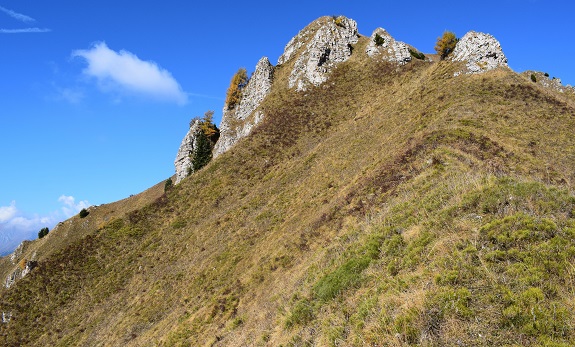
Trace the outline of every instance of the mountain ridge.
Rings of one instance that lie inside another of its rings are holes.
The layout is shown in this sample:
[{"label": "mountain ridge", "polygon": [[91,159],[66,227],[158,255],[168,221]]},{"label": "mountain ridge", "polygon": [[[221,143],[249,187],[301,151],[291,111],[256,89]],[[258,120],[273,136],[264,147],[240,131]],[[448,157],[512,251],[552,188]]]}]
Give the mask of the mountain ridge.
[{"label": "mountain ridge", "polygon": [[[455,340],[467,345],[503,345],[513,341],[523,345],[565,346],[574,342],[573,274],[567,264],[575,258],[575,199],[573,193],[575,141],[568,130],[575,128],[575,100],[567,93],[558,93],[508,69],[495,69],[479,74],[455,74],[466,67],[464,62],[414,60],[404,65],[367,58],[367,54],[354,54],[334,67],[325,83],[308,86],[305,92],[290,88],[291,64],[275,66],[273,86],[258,107],[265,116],[252,131],[206,166],[164,193],[162,183],[136,208],[131,202],[104,221],[95,209],[85,220],[71,219],[69,233],[80,230],[82,223],[90,224],[76,240],[40,260],[37,267],[8,290],[0,291],[0,311],[11,317],[10,322],[0,324],[0,337],[6,345],[282,345],[453,345]],[[353,51],[365,52],[370,38],[359,37]],[[54,230],[47,237],[51,243],[62,234]]]}]

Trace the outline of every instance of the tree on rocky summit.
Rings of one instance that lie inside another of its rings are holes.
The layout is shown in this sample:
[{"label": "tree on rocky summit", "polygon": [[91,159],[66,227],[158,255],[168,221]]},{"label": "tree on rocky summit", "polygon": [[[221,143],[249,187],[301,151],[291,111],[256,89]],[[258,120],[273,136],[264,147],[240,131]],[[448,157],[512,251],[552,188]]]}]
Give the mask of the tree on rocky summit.
[{"label": "tree on rocky summit", "polygon": [[230,85],[227,91],[226,100],[226,104],[229,109],[233,109],[236,105],[240,101],[242,93],[242,88],[246,85],[248,81],[247,72],[245,68],[240,68],[234,75],[231,80]]},{"label": "tree on rocky summit", "polygon": [[454,33],[449,31],[445,31],[442,36],[443,37],[438,37],[435,47],[436,52],[439,54],[442,60],[446,58],[450,54],[452,53],[459,39],[455,35]]}]

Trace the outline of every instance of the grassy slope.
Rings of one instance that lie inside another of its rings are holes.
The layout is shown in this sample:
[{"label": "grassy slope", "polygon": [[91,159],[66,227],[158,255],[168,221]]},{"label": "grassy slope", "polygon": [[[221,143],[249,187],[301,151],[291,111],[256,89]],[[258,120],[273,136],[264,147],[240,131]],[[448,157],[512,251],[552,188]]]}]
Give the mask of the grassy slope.
[{"label": "grassy slope", "polygon": [[0,259],[0,279],[4,279],[18,267],[27,260],[34,260],[43,261],[54,253],[63,249],[74,243],[83,239],[86,235],[91,234],[97,229],[101,227],[111,220],[124,215],[129,212],[143,207],[154,201],[163,194],[164,182],[161,182],[142,192],[125,199],[112,203],[89,207],[90,214],[90,218],[82,219],[77,215],[59,224],[45,237],[41,239],[37,239],[27,243],[22,252],[12,262],[8,256]]},{"label": "grassy slope", "polygon": [[402,67],[367,61],[356,54],[350,61],[339,66],[325,85],[300,95],[284,89],[287,66],[277,68],[275,89],[265,102],[266,120],[250,137],[148,206],[119,218],[41,262],[39,267],[10,290],[1,292],[0,311],[13,311],[14,321],[0,326],[0,341],[8,345],[212,345],[220,346],[259,345],[456,345],[458,341],[466,345],[574,345],[575,289],[575,201],[571,187],[575,179],[575,140],[569,130],[575,128],[574,100],[554,94],[509,71],[493,71],[483,75],[453,77],[453,64],[415,62]]}]

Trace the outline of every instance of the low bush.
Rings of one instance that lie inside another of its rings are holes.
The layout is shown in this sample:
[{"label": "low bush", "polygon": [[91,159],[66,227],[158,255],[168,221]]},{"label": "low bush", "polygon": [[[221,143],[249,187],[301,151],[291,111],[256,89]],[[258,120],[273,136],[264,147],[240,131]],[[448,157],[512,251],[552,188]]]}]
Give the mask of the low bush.
[{"label": "low bush", "polygon": [[420,60],[424,60],[425,59],[425,55],[423,53],[410,49],[409,48],[409,52],[411,56],[415,58]]},{"label": "low bush", "polygon": [[49,233],[49,229],[46,227],[42,228],[38,233],[38,238],[42,238],[48,234]]},{"label": "low bush", "polygon": [[84,218],[89,215],[89,213],[85,208],[83,209],[79,212],[79,214],[80,218]]}]

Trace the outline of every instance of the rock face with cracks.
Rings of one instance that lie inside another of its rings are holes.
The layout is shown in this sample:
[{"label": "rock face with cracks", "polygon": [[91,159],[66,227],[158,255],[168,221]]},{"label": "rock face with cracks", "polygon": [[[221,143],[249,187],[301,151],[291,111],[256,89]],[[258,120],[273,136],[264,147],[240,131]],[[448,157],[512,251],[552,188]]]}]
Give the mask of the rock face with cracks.
[{"label": "rock face with cracks", "polygon": [[187,133],[183,139],[179,148],[176,158],[174,162],[176,174],[175,184],[177,184],[188,175],[190,170],[192,169],[192,164],[191,155],[194,149],[197,145],[197,138],[196,133],[200,130],[200,126],[201,120],[196,118],[192,123]]},{"label": "rock face with cracks", "polygon": [[216,157],[230,149],[238,140],[250,134],[252,129],[256,125],[263,119],[264,115],[261,111],[257,110],[260,104],[269,93],[272,85],[274,68],[267,57],[262,57],[257,64],[255,71],[246,85],[242,90],[241,98],[238,104],[231,108],[226,104],[224,107],[222,121],[220,125],[220,137],[214,148],[213,156]]},{"label": "rock face with cracks", "polygon": [[455,74],[462,73],[473,74],[482,73],[500,67],[507,67],[507,59],[502,50],[499,42],[491,35],[474,31],[470,31],[459,40],[451,56],[451,60],[455,62],[466,62],[466,70]]},{"label": "rock face with cracks", "polygon": [[296,59],[288,80],[288,88],[294,88],[298,91],[304,91],[311,85],[319,86],[327,80],[329,72],[339,63],[346,61],[352,55],[353,47],[358,41],[357,23],[353,20],[339,15],[339,17],[322,17],[310,24],[289,41],[277,64],[286,64],[292,59]]},{"label": "rock face with cracks", "polygon": [[[366,49],[366,54],[371,57],[380,60],[398,63],[402,65],[407,63],[412,60],[409,50],[409,46],[403,42],[397,41],[383,28],[377,28],[372,34]],[[376,36],[381,40],[379,44],[376,41]]]}]

